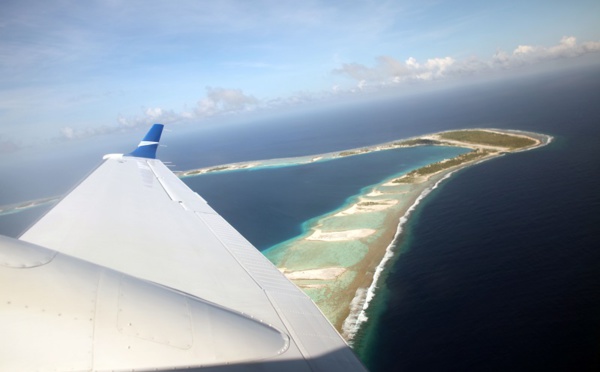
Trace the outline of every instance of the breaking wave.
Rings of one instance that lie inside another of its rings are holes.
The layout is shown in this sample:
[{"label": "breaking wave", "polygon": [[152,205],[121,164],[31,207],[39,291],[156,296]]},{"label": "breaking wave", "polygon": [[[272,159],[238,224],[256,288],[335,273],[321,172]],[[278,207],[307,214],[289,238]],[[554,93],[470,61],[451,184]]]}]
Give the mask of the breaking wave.
[{"label": "breaking wave", "polygon": [[418,196],[413,204],[409,207],[404,215],[400,217],[395,235],[391,242],[386,249],[384,256],[374,272],[372,284],[367,288],[359,288],[356,293],[350,305],[350,313],[342,325],[342,333],[346,340],[351,343],[356,334],[364,322],[368,320],[366,313],[370,303],[374,297],[377,289],[378,282],[388,262],[395,254],[395,244],[403,230],[403,226],[407,222],[410,215],[416,208],[419,203],[432,191],[437,188],[439,184],[450,177],[456,171],[452,171],[447,174],[438,181],[431,187],[427,188]]}]

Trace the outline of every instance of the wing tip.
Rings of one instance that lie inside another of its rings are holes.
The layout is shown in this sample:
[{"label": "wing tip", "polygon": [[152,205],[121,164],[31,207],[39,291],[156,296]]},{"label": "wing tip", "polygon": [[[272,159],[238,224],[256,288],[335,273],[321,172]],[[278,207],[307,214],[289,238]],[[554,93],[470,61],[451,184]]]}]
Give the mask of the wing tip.
[{"label": "wing tip", "polygon": [[156,123],[150,129],[139,144],[135,150],[130,153],[126,154],[126,156],[146,158],[152,159],[156,158],[156,153],[162,132],[165,125]]}]

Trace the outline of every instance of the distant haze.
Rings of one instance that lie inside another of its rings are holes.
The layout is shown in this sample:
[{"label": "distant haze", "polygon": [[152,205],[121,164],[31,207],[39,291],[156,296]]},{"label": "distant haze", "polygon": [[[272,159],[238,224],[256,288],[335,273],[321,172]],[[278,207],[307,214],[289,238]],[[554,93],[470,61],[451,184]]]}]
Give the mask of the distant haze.
[{"label": "distant haze", "polygon": [[319,0],[298,2],[225,0],[216,2],[202,1],[90,1],[82,2],[25,0],[3,2],[0,8],[0,158],[27,148],[144,128],[155,122],[192,127],[216,125],[253,113],[266,114],[294,109],[310,109],[325,102],[343,102],[361,97],[368,99],[381,94],[409,94],[429,86],[435,87],[586,63],[598,64],[600,47],[599,2],[594,0],[577,0],[569,2],[548,2],[535,0],[502,2],[444,1],[352,1],[338,4]]}]

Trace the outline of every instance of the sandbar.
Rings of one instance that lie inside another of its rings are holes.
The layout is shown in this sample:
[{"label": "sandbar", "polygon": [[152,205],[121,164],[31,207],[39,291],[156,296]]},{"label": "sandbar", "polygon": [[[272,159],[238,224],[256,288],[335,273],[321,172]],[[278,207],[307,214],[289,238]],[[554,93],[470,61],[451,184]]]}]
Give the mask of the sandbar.
[{"label": "sandbar", "polygon": [[304,239],[311,241],[317,240],[318,241],[330,241],[328,242],[343,241],[354,240],[366,237],[376,232],[376,230],[372,229],[356,229],[352,230],[332,231],[324,231],[320,229],[315,229],[313,233]]},{"label": "sandbar", "polygon": [[331,280],[335,279],[345,272],[348,269],[341,267],[328,267],[328,268],[294,271],[290,271],[284,270],[283,272],[286,277],[291,280]]}]

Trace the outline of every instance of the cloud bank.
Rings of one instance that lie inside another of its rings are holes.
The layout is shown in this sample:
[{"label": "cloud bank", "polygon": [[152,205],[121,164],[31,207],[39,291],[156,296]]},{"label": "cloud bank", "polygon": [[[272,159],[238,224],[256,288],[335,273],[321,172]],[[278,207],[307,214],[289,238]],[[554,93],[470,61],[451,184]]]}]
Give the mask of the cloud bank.
[{"label": "cloud bank", "polygon": [[12,140],[4,139],[0,135],[0,155],[3,154],[9,154],[15,152],[16,152],[21,149],[21,146]]},{"label": "cloud bank", "polygon": [[241,89],[231,89],[207,87],[207,92],[206,97],[198,101],[195,112],[196,116],[201,117],[212,116],[218,114],[235,112],[251,110],[259,104],[258,100],[252,96],[244,94]]},{"label": "cloud bank", "polygon": [[473,57],[465,60],[457,60],[449,56],[431,58],[421,63],[411,56],[403,62],[389,56],[381,56],[377,58],[375,65],[371,67],[356,63],[347,63],[332,72],[348,77],[357,81],[357,88],[362,89],[368,86],[372,87],[416,81],[428,81],[459,77],[510,69],[554,59],[577,57],[589,53],[600,52],[600,42],[585,42],[579,45],[575,37],[563,37],[558,44],[550,47],[524,45],[520,45],[510,53],[498,51],[488,60],[481,60]]},{"label": "cloud bank", "polygon": [[[335,85],[329,92],[297,92],[285,97],[279,97],[261,100],[238,89],[215,87],[206,87],[205,96],[197,101],[194,107],[179,112],[158,107],[144,108],[139,116],[128,117],[121,115],[117,118],[117,125],[92,128],[78,129],[68,126],[61,128],[61,138],[70,140],[144,127],[157,122],[168,124],[190,121],[196,121],[220,115],[230,115],[239,113],[305,104],[359,92],[374,91],[381,88],[400,87],[405,83],[438,81],[446,79],[460,78],[513,69],[550,60],[578,57],[585,54],[600,52],[600,42],[586,42],[579,44],[575,37],[563,37],[557,45],[548,47],[527,45],[519,45],[512,52],[498,51],[488,60],[482,60],[474,57],[461,60],[448,56],[431,58],[421,62],[412,57],[402,61],[389,56],[379,56],[372,67],[357,63],[344,63],[340,68],[333,70],[333,74],[343,76],[355,81],[354,87],[345,88]],[[6,148],[11,146],[4,144]]]},{"label": "cloud bank", "polygon": [[80,139],[92,136],[125,131],[141,127],[146,127],[154,123],[172,124],[183,121],[195,119],[201,119],[217,115],[230,114],[253,110],[260,104],[259,100],[250,95],[244,94],[242,90],[238,89],[216,88],[206,87],[206,96],[198,101],[194,109],[178,112],[173,110],[156,107],[144,108],[140,115],[129,117],[122,115],[117,116],[117,126],[104,126],[92,128],[74,128],[70,126],[62,127],[60,131],[60,138],[66,140]]}]

